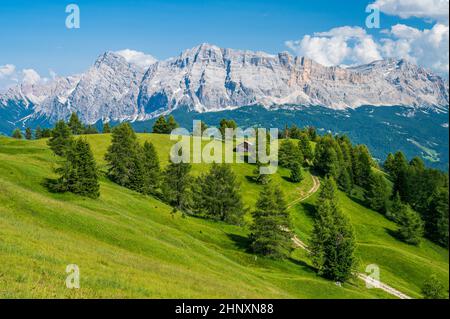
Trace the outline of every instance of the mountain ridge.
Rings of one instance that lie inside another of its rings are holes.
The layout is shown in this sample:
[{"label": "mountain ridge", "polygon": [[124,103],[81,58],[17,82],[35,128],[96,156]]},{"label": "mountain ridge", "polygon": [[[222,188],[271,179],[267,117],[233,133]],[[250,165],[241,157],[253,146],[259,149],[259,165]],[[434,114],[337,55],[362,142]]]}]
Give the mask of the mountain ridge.
[{"label": "mountain ridge", "polygon": [[82,74],[58,78],[45,83],[21,84],[0,95],[0,116],[9,113],[8,122],[22,124],[30,119],[45,118],[51,123],[66,118],[75,111],[83,121],[90,124],[100,121],[144,121],[183,107],[198,112],[211,112],[234,109],[252,105],[261,105],[268,109],[291,108],[298,106],[321,106],[336,110],[353,109],[366,105],[379,106],[407,106],[447,112],[449,103],[448,82],[434,74],[405,60],[382,60],[359,66],[347,67],[326,67],[307,58],[290,55],[287,51],[276,54],[220,48],[214,45],[205,43],[182,52],[176,57],[161,61],[155,61],[145,69],[116,52],[108,51],[99,56],[90,68]]}]

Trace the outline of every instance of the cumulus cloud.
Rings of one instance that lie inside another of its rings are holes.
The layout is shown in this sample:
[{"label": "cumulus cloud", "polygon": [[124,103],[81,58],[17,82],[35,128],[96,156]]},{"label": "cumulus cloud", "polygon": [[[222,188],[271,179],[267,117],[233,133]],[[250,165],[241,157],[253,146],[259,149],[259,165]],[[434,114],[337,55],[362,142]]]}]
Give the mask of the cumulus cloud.
[{"label": "cumulus cloud", "polygon": [[0,66],[0,78],[5,78],[12,75],[15,71],[15,66],[11,64],[8,64]]},{"label": "cumulus cloud", "polygon": [[134,64],[142,68],[147,68],[152,64],[158,61],[151,55],[148,55],[142,52],[128,49],[124,49],[124,50],[117,51],[115,52],[125,58],[127,62]]},{"label": "cumulus cloud", "polygon": [[448,25],[437,23],[430,29],[421,30],[402,24],[398,24],[393,26],[390,31],[390,38],[382,38],[380,49],[384,57],[401,58],[407,59],[419,65],[423,66],[441,74],[448,74],[449,70],[449,29]]},{"label": "cumulus cloud", "polygon": [[378,8],[382,12],[389,15],[398,16],[403,19],[414,17],[420,18],[431,19],[437,21],[444,22],[449,20],[449,0],[376,0],[375,2],[369,5],[369,8]]},{"label": "cumulus cloud", "polygon": [[362,28],[346,26],[334,28],[324,32],[317,32],[312,35],[305,35],[302,39],[294,41],[286,41],[285,44],[296,54],[310,58],[326,66],[346,64],[362,64],[385,58],[402,58],[429,69],[441,75],[448,76],[449,70],[449,25],[448,18],[449,0],[377,0],[368,6],[375,7],[385,14],[394,15],[405,19],[413,17],[436,21],[432,27],[421,30],[404,24],[397,24],[387,29],[380,30],[376,40]]},{"label": "cumulus cloud", "polygon": [[26,69],[22,70],[22,82],[26,84],[30,84],[30,85],[38,83],[41,79],[40,75],[33,69]]},{"label": "cumulus cloud", "polygon": [[382,58],[379,51],[376,43],[371,36],[364,29],[357,27],[345,26],[331,29],[325,32],[316,32],[313,36],[307,35],[300,40],[296,41],[286,41],[286,45],[297,54],[301,56],[305,56],[327,66],[345,64],[362,64],[371,62]]}]

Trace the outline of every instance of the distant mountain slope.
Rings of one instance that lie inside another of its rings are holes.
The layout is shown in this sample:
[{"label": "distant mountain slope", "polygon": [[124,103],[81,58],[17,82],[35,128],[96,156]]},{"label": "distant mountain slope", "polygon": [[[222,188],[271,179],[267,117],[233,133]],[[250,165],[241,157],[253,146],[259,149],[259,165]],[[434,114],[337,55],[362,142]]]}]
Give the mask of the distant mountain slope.
[{"label": "distant mountain slope", "polygon": [[357,108],[364,105],[383,106],[401,105],[447,112],[449,103],[448,82],[424,69],[403,60],[384,60],[353,68],[326,67],[302,57],[295,57],[285,52],[274,55],[258,52],[223,49],[213,45],[203,44],[183,52],[177,57],[154,63],[147,69],[129,62],[118,53],[108,52],[100,56],[89,70],[79,75],[56,79],[47,83],[16,86],[0,96],[0,120],[7,120],[13,125],[20,126],[25,122],[32,123],[36,119],[45,119],[51,123],[68,116],[75,111],[85,123],[93,123],[100,121],[141,121],[184,107],[199,112],[212,112],[252,105],[262,105],[268,109],[293,108],[300,106],[321,106],[333,109]]}]

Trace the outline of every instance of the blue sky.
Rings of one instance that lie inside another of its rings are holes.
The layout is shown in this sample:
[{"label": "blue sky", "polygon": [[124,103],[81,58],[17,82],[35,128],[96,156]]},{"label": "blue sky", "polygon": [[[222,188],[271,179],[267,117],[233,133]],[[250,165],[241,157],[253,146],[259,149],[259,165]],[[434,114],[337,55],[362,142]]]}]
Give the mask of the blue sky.
[{"label": "blue sky", "polygon": [[[150,54],[160,60],[176,55],[181,51],[204,42],[212,43],[224,47],[265,51],[271,53],[290,50],[294,53],[305,53],[313,55],[316,48],[311,48],[311,43],[301,48],[286,46],[286,41],[297,41],[306,36],[344,26],[358,26],[364,29],[370,37],[377,41],[386,35],[378,30],[366,30],[365,25],[366,14],[365,7],[372,1],[356,0],[337,1],[317,0],[256,0],[164,1],[134,1],[103,0],[80,1],[41,0],[37,1],[13,0],[0,0],[0,37],[1,41],[0,66],[9,64],[15,66],[16,70],[31,68],[46,77],[51,69],[58,74],[65,75],[84,71],[93,63],[98,55],[107,50],[133,49]],[[432,28],[437,22],[432,12],[429,17],[424,16],[417,17],[413,16],[403,19],[391,13],[381,15],[381,29],[388,29],[399,23],[421,30]],[[81,29],[66,29],[65,24],[66,15],[65,6],[73,2],[81,8]],[[338,57],[336,61],[348,61]],[[448,21],[442,23],[448,26]]]}]

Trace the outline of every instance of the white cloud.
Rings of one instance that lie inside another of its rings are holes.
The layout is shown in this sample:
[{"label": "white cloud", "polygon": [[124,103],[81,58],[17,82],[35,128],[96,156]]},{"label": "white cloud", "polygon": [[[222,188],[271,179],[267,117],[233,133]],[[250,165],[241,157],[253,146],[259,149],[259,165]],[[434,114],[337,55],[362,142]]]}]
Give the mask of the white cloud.
[{"label": "white cloud", "polygon": [[30,85],[38,83],[41,79],[40,75],[33,69],[23,69],[22,72],[22,82],[26,84],[30,84]]},{"label": "white cloud", "polygon": [[4,78],[11,75],[15,72],[15,66],[11,64],[8,64],[0,66],[0,78]]},{"label": "white cloud", "polygon": [[152,64],[158,61],[151,55],[148,55],[142,52],[128,49],[124,49],[124,50],[117,51],[115,52],[125,58],[127,62],[134,64],[142,68],[147,68]]},{"label": "white cloud", "polygon": [[382,12],[389,15],[399,16],[401,18],[405,19],[413,17],[428,19],[431,19],[442,22],[448,21],[449,17],[449,0],[377,0],[368,6],[372,8],[378,8]]},{"label": "white cloud", "polygon": [[320,32],[316,33],[312,36],[308,35],[304,36],[301,40],[295,41],[286,41],[286,45],[298,55],[307,57],[313,59],[319,63],[327,66],[343,64],[362,64],[371,62],[382,58],[379,52],[378,47],[371,35],[368,35],[364,29],[357,27],[343,26],[345,27],[334,28],[326,32]]},{"label": "white cloud", "polygon": [[449,29],[448,25],[437,23],[430,29],[421,30],[401,24],[394,25],[390,31],[390,38],[386,38],[382,39],[381,51],[384,57],[403,58],[407,59],[419,65],[423,66],[441,74],[448,74],[449,70]]}]

